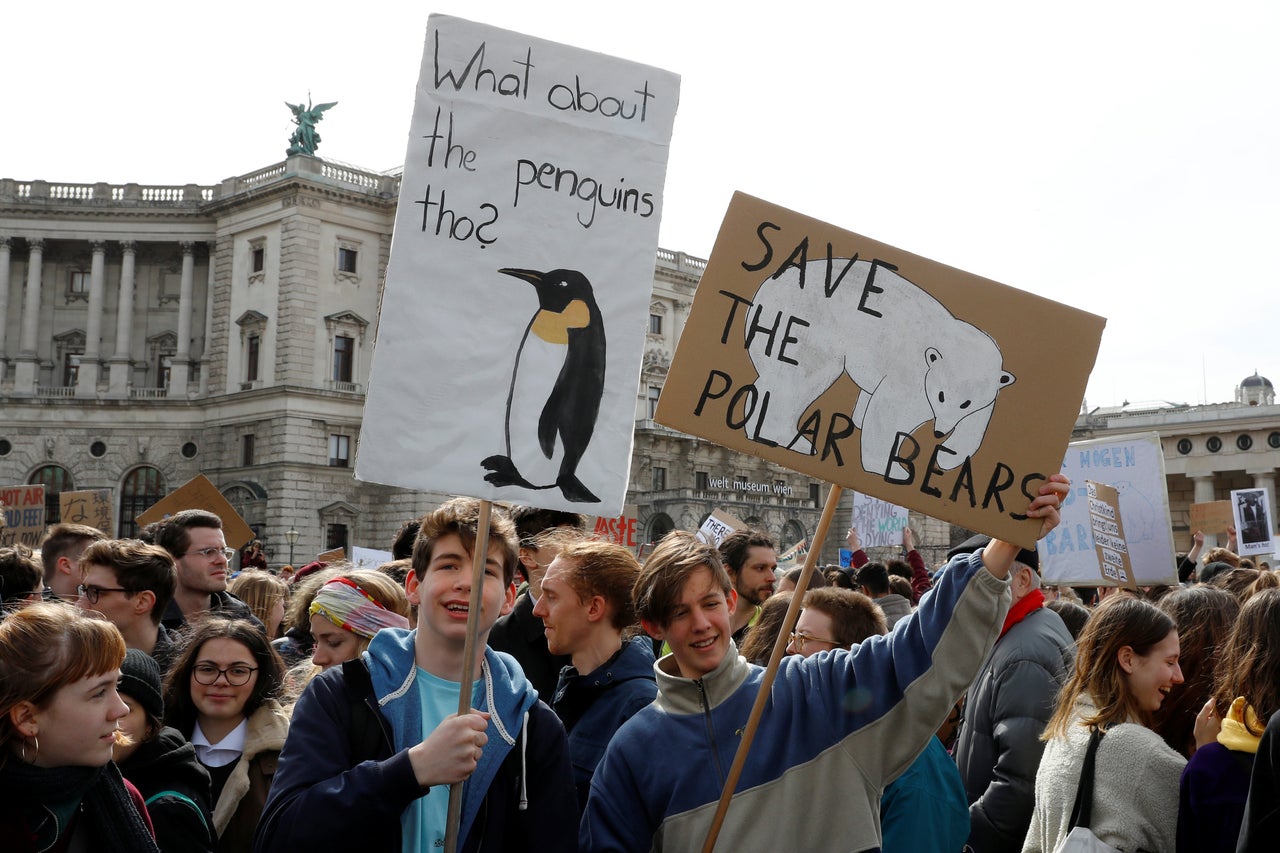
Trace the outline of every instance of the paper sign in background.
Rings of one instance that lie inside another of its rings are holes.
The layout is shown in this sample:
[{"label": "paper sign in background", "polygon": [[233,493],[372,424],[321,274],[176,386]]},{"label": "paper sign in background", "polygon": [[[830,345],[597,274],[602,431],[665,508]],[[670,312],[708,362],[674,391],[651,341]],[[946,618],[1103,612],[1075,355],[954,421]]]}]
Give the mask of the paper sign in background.
[{"label": "paper sign in background", "polygon": [[1086,480],[1086,493],[1088,501],[1091,530],[1099,563],[1099,569],[1103,579],[1111,584],[1136,588],[1125,537],[1118,490],[1103,483]]},{"label": "paper sign in background", "polygon": [[863,548],[901,546],[903,538],[903,530],[908,526],[909,514],[907,509],[860,493],[854,493],[852,516],[852,525],[858,534],[859,540]]},{"label": "paper sign in background", "polygon": [[0,503],[2,503],[5,523],[0,529],[0,545],[7,546],[21,544],[33,549],[38,548],[45,531],[45,487],[41,485],[14,485],[0,488]]},{"label": "paper sign in background", "polygon": [[[1040,524],[1021,515],[1046,478],[1058,470],[1097,351],[1104,319],[979,277],[738,193],[731,203],[700,284],[655,414],[657,422],[809,475],[1031,548]],[[1048,333],[1072,346],[1045,348]]]},{"label": "paper sign in background", "polygon": [[1243,556],[1249,556],[1274,553],[1273,534],[1273,517],[1267,494],[1264,489],[1232,490],[1230,499],[1237,533],[1238,553]]},{"label": "paper sign in background", "polygon": [[240,549],[253,538],[253,531],[212,482],[204,474],[199,474],[136,517],[135,521],[141,527],[187,509],[202,509],[218,515],[222,521],[224,538],[229,547]]},{"label": "paper sign in background", "polygon": [[669,72],[471,22],[434,14],[429,21],[356,464],[359,480],[614,517],[622,513],[630,465],[636,390],[650,298],[669,142],[679,94],[679,78]]},{"label": "paper sign in background", "polygon": [[1192,504],[1189,509],[1190,521],[1190,527],[1193,532],[1198,530],[1208,535],[1225,534],[1229,527],[1234,526],[1234,522],[1231,501],[1224,500]]},{"label": "paper sign in background", "polygon": [[114,530],[111,489],[62,492],[59,496],[61,522],[84,524],[99,530],[108,536],[112,536]]},{"label": "paper sign in background", "polygon": [[1071,443],[1060,467],[1072,482],[1072,489],[1063,506],[1060,525],[1038,544],[1042,577],[1047,583],[1099,585],[1098,559],[1091,530],[1086,480],[1103,481],[1117,488],[1132,569],[1137,585],[1177,584],[1174,542],[1171,532],[1163,453],[1158,433],[1151,432]]}]

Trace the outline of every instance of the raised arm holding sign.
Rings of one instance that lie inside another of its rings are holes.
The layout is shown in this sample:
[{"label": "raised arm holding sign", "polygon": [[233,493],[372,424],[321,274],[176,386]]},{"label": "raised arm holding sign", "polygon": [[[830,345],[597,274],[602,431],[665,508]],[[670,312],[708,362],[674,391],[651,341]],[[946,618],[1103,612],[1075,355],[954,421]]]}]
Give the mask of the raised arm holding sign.
[{"label": "raised arm holding sign", "polygon": [[[848,850],[879,846],[875,815],[882,786],[911,763],[969,683],[998,632],[1008,605],[1006,577],[1020,547],[997,539],[983,552],[953,559],[934,592],[889,636],[870,639],[852,651],[781,660],[777,647],[768,670],[748,664],[729,641],[729,621],[739,601],[717,551],[689,534],[675,533],[665,538],[646,562],[636,586],[636,603],[645,629],[673,649],[658,665],[659,699],[617,732],[594,778],[579,841],[580,849],[622,851],[710,849],[718,837],[723,849],[826,849],[834,837]],[[1045,532],[1057,524],[1060,501],[1069,489],[1065,479],[1055,474],[1025,510]],[[722,827],[715,829],[709,805],[721,797],[722,784],[735,800]],[[783,644],[799,610],[796,598],[782,633]],[[749,762],[745,755],[756,721],[759,735]],[[802,810],[786,808],[800,797],[811,806]],[[903,696],[909,687],[912,699],[909,710]],[[835,504],[828,498],[827,523]]]}]

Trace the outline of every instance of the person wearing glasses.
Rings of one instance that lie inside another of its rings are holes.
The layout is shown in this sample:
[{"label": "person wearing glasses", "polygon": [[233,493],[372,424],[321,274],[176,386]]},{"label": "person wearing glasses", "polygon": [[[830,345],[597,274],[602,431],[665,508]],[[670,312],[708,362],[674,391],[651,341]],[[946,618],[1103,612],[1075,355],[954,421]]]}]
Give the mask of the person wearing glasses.
[{"label": "person wearing glasses", "polygon": [[43,575],[40,564],[36,559],[33,552],[25,546],[18,544],[11,546],[0,548],[0,611],[7,613],[42,599],[44,590]]},{"label": "person wearing glasses", "polygon": [[174,641],[161,623],[161,615],[173,598],[175,587],[174,561],[165,549],[135,540],[101,540],[84,549],[79,561],[82,577],[77,605],[82,609],[101,613],[121,631],[128,648],[137,649],[155,659],[163,674],[170,668],[177,651]]},{"label": "person wearing glasses", "polygon": [[195,747],[198,760],[209,772],[212,781],[213,819],[218,851],[249,851],[288,731],[289,721],[276,697],[280,694],[284,677],[284,663],[271,647],[259,626],[246,620],[212,616],[198,623],[165,683],[165,723],[181,732]]},{"label": "person wearing glasses", "polygon": [[182,629],[195,615],[207,612],[231,618],[247,618],[257,622],[247,605],[227,590],[230,573],[229,562],[236,552],[226,544],[220,517],[203,509],[182,510],[148,530],[154,543],[168,551],[175,560],[177,582],[174,597],[163,613],[162,622],[169,631]]},{"label": "person wearing glasses", "polygon": [[41,544],[40,549],[47,598],[54,598],[71,603],[75,602],[78,594],[77,589],[82,573],[79,566],[79,560],[83,552],[90,544],[108,538],[102,531],[84,524],[64,522],[50,526]]},{"label": "person wearing glasses", "polygon": [[[968,803],[958,770],[938,737],[934,736],[908,769],[885,788],[880,805],[882,853],[955,853],[963,848],[970,831]],[[885,616],[878,604],[864,594],[837,588],[823,588],[807,592],[787,653],[808,657],[837,649],[849,649],[867,639],[888,633]]]}]

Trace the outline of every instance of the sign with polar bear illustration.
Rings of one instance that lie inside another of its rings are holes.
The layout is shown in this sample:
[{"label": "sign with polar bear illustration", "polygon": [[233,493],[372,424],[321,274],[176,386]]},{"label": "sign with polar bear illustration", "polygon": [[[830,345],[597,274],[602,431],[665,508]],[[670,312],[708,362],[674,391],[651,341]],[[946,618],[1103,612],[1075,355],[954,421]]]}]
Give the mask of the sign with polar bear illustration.
[{"label": "sign with polar bear illustration", "polygon": [[699,287],[655,415],[658,422],[878,498],[1026,546],[1033,544],[1039,524],[1021,512],[1049,474],[1057,472],[1096,355],[1105,319],[978,277],[739,193],[731,203]]},{"label": "sign with polar bear illustration", "polygon": [[1162,446],[1158,433],[1150,432],[1070,443],[1059,467],[1072,481],[1072,489],[1063,504],[1061,524],[1038,543],[1042,578],[1051,584],[1122,585],[1102,574],[1087,482],[1104,482],[1117,491],[1119,514],[1123,519],[1123,537],[1135,585],[1178,584]]}]

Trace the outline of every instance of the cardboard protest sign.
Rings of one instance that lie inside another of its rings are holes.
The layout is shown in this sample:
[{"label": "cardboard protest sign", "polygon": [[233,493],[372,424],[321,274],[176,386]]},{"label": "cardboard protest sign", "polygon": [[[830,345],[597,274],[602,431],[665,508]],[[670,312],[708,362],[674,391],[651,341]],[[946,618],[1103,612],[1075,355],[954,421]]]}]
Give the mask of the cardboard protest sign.
[{"label": "cardboard protest sign", "polygon": [[187,509],[201,509],[218,515],[222,522],[223,535],[228,546],[239,549],[253,538],[253,531],[212,482],[204,474],[199,474],[162,499],[135,518],[135,522],[141,527]]},{"label": "cardboard protest sign", "polygon": [[45,532],[45,487],[41,485],[14,485],[0,488],[0,503],[3,507],[4,522],[0,529],[0,546],[24,545],[33,549],[38,548]]},{"label": "cardboard protest sign", "polygon": [[1267,493],[1263,488],[1232,490],[1230,500],[1233,509],[1234,525],[1237,531],[1238,553],[1242,556],[1274,553],[1272,516]]},{"label": "cardboard protest sign", "polygon": [[332,563],[346,560],[346,549],[338,547],[316,555],[315,561],[328,563]]},{"label": "cardboard protest sign", "polygon": [[1225,533],[1235,524],[1231,501],[1225,500],[1191,504],[1190,509],[1190,527],[1192,531],[1200,531],[1206,534],[1214,534]]},{"label": "cardboard protest sign", "polygon": [[1123,528],[1122,515],[1119,503],[1119,491],[1105,484],[1087,480],[1086,485],[1090,523],[1102,577],[1114,584],[1136,588]]},{"label": "cardboard protest sign", "polygon": [[1043,580],[1052,584],[1112,585],[1100,579],[1097,554],[1090,519],[1086,480],[1104,481],[1117,489],[1125,527],[1125,540],[1136,585],[1178,584],[1162,449],[1158,433],[1153,432],[1071,443],[1060,468],[1072,480],[1072,490],[1062,505],[1061,524],[1038,544]]},{"label": "cardboard protest sign", "polygon": [[597,516],[588,528],[595,537],[634,549],[640,546],[640,529],[638,515],[638,508],[634,505],[627,505],[621,515],[616,517]]},{"label": "cardboard protest sign", "polygon": [[720,509],[715,509],[705,520],[696,534],[697,538],[707,544],[718,547],[722,540],[734,532],[748,528],[746,524],[730,514]]},{"label": "cardboard protest sign", "polygon": [[780,567],[794,564],[799,562],[803,562],[809,553],[808,539],[802,539],[782,553],[777,556],[777,562]]},{"label": "cardboard protest sign", "polygon": [[84,524],[101,531],[108,536],[112,536],[114,530],[111,489],[62,492],[59,496],[61,522]]},{"label": "cardboard protest sign", "polygon": [[391,551],[353,546],[351,561],[356,567],[374,569],[383,564],[395,560]]},{"label": "cardboard protest sign", "polygon": [[864,548],[873,547],[900,546],[903,540],[902,532],[908,525],[909,512],[906,508],[860,493],[854,493],[852,516],[852,526],[858,533],[860,542]]},{"label": "cardboard protest sign", "polygon": [[668,148],[679,91],[679,77],[658,69],[446,16],[432,15],[429,22],[356,465],[360,480],[579,512],[593,507],[607,515],[622,514],[630,465],[635,398],[651,291]]},{"label": "cardboard protest sign", "polygon": [[[699,287],[654,417],[659,423],[939,518],[1031,547],[1040,527],[1022,511],[1057,466],[1070,435],[1100,340],[1103,319],[979,277],[738,193],[732,200]],[[1072,345],[1046,350],[1042,334],[1051,331]]]}]

